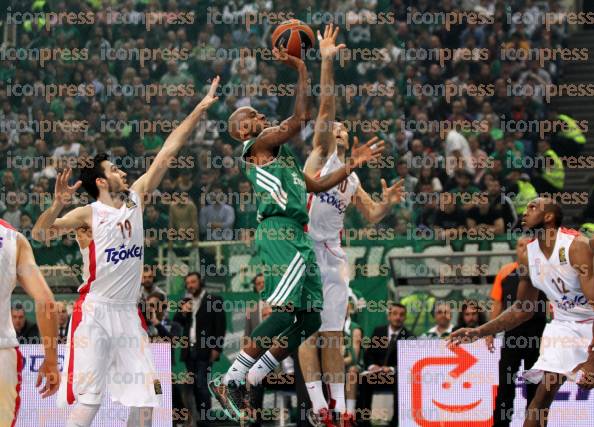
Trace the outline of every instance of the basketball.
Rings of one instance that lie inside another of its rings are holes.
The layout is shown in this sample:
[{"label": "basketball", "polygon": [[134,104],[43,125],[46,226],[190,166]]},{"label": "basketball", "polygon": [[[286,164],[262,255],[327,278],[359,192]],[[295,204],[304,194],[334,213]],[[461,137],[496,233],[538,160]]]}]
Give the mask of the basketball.
[{"label": "basketball", "polygon": [[292,56],[303,59],[302,53],[313,47],[314,43],[314,32],[307,24],[297,19],[291,19],[280,24],[275,30],[272,35],[272,46],[280,49],[283,47],[287,49],[287,53]]}]

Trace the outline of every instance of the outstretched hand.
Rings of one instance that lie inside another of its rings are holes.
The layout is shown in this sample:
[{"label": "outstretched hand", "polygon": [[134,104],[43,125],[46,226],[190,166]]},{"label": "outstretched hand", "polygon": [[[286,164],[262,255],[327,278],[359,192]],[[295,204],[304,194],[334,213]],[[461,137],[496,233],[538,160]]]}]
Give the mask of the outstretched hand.
[{"label": "outstretched hand", "polygon": [[82,181],[78,181],[72,186],[68,185],[68,182],[72,174],[72,168],[67,168],[62,172],[58,173],[56,180],[55,187],[55,200],[59,202],[61,205],[66,206],[71,203],[73,194],[79,189],[82,184]]},{"label": "outstretched hand", "polygon": [[479,328],[461,328],[451,333],[447,340],[447,344],[456,346],[460,344],[467,344],[475,341],[482,337]]},{"label": "outstretched hand", "polygon": [[211,106],[218,100],[218,96],[216,96],[216,92],[220,81],[220,76],[216,76],[212,81],[208,92],[198,105],[199,108],[205,111]]},{"label": "outstretched hand", "polygon": [[351,153],[351,167],[359,167],[366,163],[370,163],[371,161],[379,159],[384,149],[385,143],[377,137],[374,137],[365,144],[361,146],[359,145],[359,141],[357,137],[355,137]]},{"label": "outstretched hand", "polygon": [[337,25],[334,29],[332,22],[325,27],[323,37],[319,30],[317,32],[317,36],[319,43],[320,52],[322,59],[330,59],[334,58],[339,51],[347,47],[345,44],[336,45],[336,40],[339,32],[339,28]]},{"label": "outstretched hand", "polygon": [[396,183],[389,187],[387,185],[386,181],[382,177],[381,181],[382,189],[382,200],[389,204],[396,204],[400,203],[403,199],[405,194],[404,187],[404,180],[402,179],[398,180]]}]

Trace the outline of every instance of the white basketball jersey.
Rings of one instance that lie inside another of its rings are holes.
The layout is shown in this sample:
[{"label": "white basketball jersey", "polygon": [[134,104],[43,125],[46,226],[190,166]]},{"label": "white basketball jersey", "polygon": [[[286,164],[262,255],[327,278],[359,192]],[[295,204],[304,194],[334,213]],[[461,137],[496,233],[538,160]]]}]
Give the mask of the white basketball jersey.
[{"label": "white basketball jersey", "polygon": [[556,238],[555,246],[549,260],[547,259],[541,250],[537,238],[530,242],[527,246],[530,279],[533,285],[544,292],[553,306],[555,319],[567,321],[582,321],[594,319],[594,312],[581,290],[578,274],[572,266],[569,257],[569,250],[574,238],[579,235],[578,231],[559,227]]},{"label": "white basketball jersey", "polygon": [[144,239],[143,219],[141,202],[137,193],[129,191],[129,200],[118,209],[97,201],[91,204],[92,210],[92,240],[88,247],[81,250],[83,258],[83,283],[78,290],[80,294],[89,294],[122,302],[138,302],[141,292],[141,279],[143,267]]},{"label": "white basketball jersey", "polygon": [[1,268],[0,279],[0,348],[12,348],[18,346],[18,342],[11,318],[11,295],[16,285],[17,269],[17,233],[14,228],[4,221],[0,220],[0,264]]},{"label": "white basketball jersey", "polygon": [[[312,239],[316,241],[340,241],[340,233],[344,225],[344,218],[346,210],[350,203],[360,183],[358,176],[353,172],[345,180],[326,192],[315,194],[311,194],[308,201],[309,215],[309,222],[307,230]],[[339,158],[336,151],[329,158],[321,170],[319,176],[324,176],[344,166],[344,164]]]}]

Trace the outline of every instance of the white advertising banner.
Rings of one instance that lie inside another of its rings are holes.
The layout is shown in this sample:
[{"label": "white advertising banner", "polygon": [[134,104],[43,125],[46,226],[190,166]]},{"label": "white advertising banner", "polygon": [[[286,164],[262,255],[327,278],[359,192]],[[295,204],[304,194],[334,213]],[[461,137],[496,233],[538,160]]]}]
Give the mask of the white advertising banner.
[{"label": "white advertising banner", "polygon": [[[491,427],[498,382],[498,368],[500,340],[496,340],[496,351],[492,353],[488,351],[484,340],[453,348],[448,348],[444,340],[404,340],[398,342],[398,376],[399,412],[400,427]],[[549,427],[566,427],[570,417],[572,427],[591,427],[594,416],[594,393],[581,389],[574,383],[566,382],[559,391],[552,406],[549,418]],[[521,377],[516,383],[516,397],[514,403],[514,411],[511,427],[522,427],[526,405],[525,391]]]},{"label": "white advertising banner", "polygon": [[[38,370],[43,360],[43,350],[41,345],[20,345],[20,350],[24,359],[21,392],[21,403],[16,427],[63,427],[68,416],[73,406],[62,409],[56,407],[56,394],[43,400],[39,395],[38,391],[35,386]],[[154,363],[162,388],[161,407],[154,409],[153,426],[166,427],[172,427],[172,399],[171,376],[171,349],[169,344],[160,344],[151,344]],[[128,413],[128,409],[119,404],[112,402],[108,392],[106,392],[100,409],[92,425],[94,427],[125,427]],[[58,350],[60,371],[64,368],[64,356],[66,349],[66,345],[60,345]]]}]

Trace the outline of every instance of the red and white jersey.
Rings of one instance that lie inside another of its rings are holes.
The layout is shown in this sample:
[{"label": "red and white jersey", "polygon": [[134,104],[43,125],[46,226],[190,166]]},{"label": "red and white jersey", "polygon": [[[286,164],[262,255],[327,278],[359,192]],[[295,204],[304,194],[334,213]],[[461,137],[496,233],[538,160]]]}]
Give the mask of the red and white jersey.
[{"label": "red and white jersey", "polygon": [[558,229],[554,248],[548,260],[541,250],[537,238],[530,242],[527,246],[530,279],[533,285],[545,293],[553,307],[555,319],[565,321],[585,321],[594,319],[594,312],[582,292],[578,274],[572,265],[569,255],[569,249],[574,239],[579,236],[579,232],[565,228]]},{"label": "red and white jersey", "polygon": [[17,232],[11,225],[0,219],[0,264],[2,271],[0,275],[0,348],[13,348],[18,346],[18,342],[11,318],[11,295],[16,285],[17,269]]},{"label": "red and white jersey", "polygon": [[83,283],[78,290],[80,294],[87,294],[120,302],[138,302],[141,292],[141,279],[143,267],[144,243],[144,235],[141,199],[137,193],[130,191],[128,200],[118,209],[97,201],[91,204],[92,210],[92,240],[86,249],[81,248],[83,259]]},{"label": "red and white jersey", "polygon": [[[344,218],[346,210],[350,203],[360,183],[358,176],[353,172],[343,181],[328,191],[316,194],[310,194],[308,202],[309,214],[309,222],[307,230],[312,239],[319,242],[324,241],[340,242],[340,233],[344,226]],[[344,166],[344,164],[339,158],[336,151],[329,158],[321,170],[319,176],[324,176]]]}]

